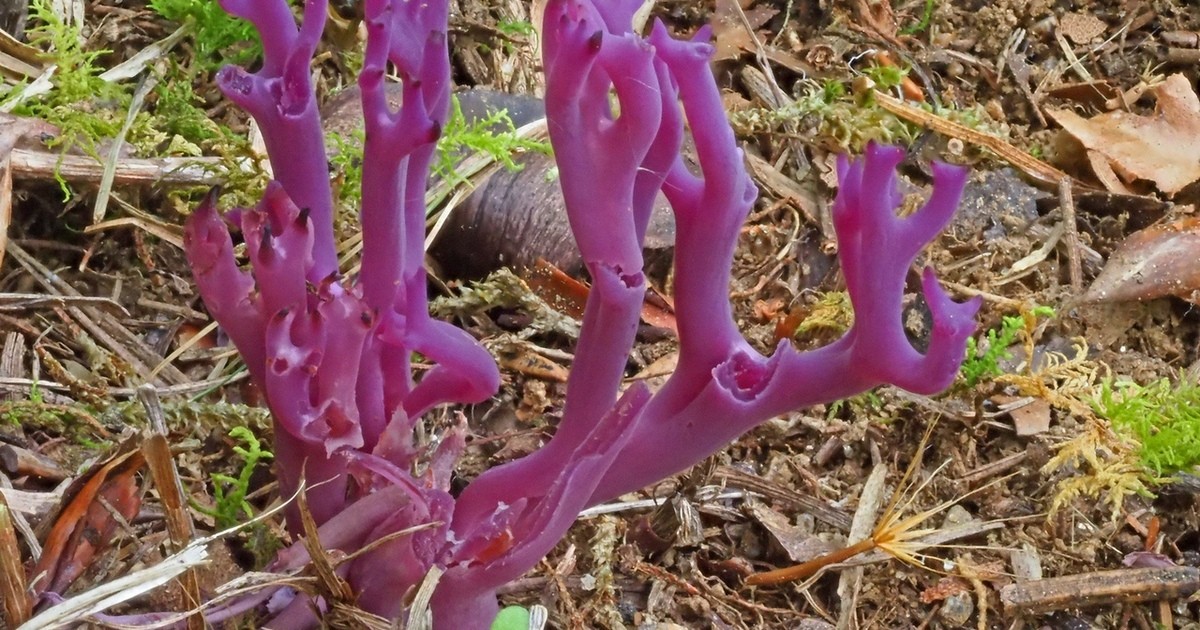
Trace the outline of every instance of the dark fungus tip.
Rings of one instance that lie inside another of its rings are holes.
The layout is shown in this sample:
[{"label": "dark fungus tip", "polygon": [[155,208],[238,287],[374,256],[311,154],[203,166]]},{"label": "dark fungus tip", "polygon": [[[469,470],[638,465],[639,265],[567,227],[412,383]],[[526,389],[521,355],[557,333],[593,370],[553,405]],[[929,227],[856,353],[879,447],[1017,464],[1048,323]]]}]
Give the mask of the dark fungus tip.
[{"label": "dark fungus tip", "polygon": [[360,319],[363,324],[368,327],[372,326],[374,321],[374,315],[371,311],[367,310],[363,310],[360,314]]},{"label": "dark fungus tip", "polygon": [[587,42],[589,49],[593,52],[599,52],[603,41],[604,33],[602,30],[598,30],[589,37]]},{"label": "dark fungus tip", "polygon": [[211,187],[205,196],[202,202],[205,205],[210,205],[215,206],[222,191],[222,188],[220,184],[216,184]]},{"label": "dark fungus tip", "polygon": [[268,251],[272,244],[272,232],[269,221],[262,224],[262,232],[260,244],[261,244],[261,250],[265,252]]},{"label": "dark fungus tip", "polygon": [[306,226],[311,212],[311,208],[307,207],[301,208],[297,217],[297,223],[301,228]]},{"label": "dark fungus tip", "polygon": [[290,312],[290,307],[282,307],[275,313],[274,318],[277,322],[286,319]]}]

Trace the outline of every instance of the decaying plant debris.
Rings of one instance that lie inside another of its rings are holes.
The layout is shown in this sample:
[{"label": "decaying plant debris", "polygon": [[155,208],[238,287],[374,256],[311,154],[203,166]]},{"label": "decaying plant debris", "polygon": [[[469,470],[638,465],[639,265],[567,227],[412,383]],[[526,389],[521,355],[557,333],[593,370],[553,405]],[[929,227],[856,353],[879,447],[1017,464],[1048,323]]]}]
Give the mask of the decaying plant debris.
[{"label": "decaying plant debris", "polygon": [[[1016,622],[1054,627],[1183,627],[1200,621],[1195,603],[1200,537],[1193,466],[1200,461],[1200,428],[1186,406],[1200,386],[1196,297],[1194,128],[1200,17],[1183,1],[927,3],[658,0],[648,11],[683,33],[714,19],[718,80],[762,195],[741,235],[731,293],[741,328],[762,351],[787,338],[806,348],[828,343],[847,322],[829,208],[836,186],[832,158],[877,138],[911,147],[903,171],[911,209],[929,189],[929,163],[936,158],[968,165],[975,171],[955,224],[924,253],[959,299],[982,296],[985,304],[968,369],[945,395],[927,399],[889,388],[775,419],[690,473],[590,510],[542,566],[502,590],[505,603],[545,607],[551,627],[1009,627]],[[0,99],[0,217],[3,266],[0,438],[4,443],[0,549],[19,548],[24,563],[0,562],[4,585],[26,582],[44,551],[56,577],[78,572],[52,616],[98,612],[97,601],[138,582],[146,587],[108,613],[189,612],[197,602],[264,579],[336,596],[335,556],[306,574],[256,575],[282,542],[277,508],[284,500],[268,473],[269,425],[235,355],[204,312],[179,246],[183,221],[212,182],[243,203],[258,197],[268,178],[252,125],[218,96],[211,81],[215,57],[204,34],[225,27],[176,0],[117,4],[81,1],[34,5],[19,18],[4,15],[16,38],[0,37],[0,68],[11,91]],[[472,429],[462,479],[536,449],[555,430],[578,330],[569,313],[587,287],[504,271],[476,283],[440,276],[437,315],[471,330],[499,357],[505,385],[495,401],[463,409]],[[537,95],[542,88],[529,3],[458,0],[450,30],[457,83]],[[963,498],[920,527],[972,535],[922,550],[917,565],[868,554],[799,582],[746,588],[747,576],[812,560],[855,544],[850,521],[878,518],[870,502],[886,506],[909,468],[921,486],[907,515]],[[627,378],[656,386],[679,358],[670,331],[672,277],[665,271],[647,299]],[[337,4],[314,71],[320,96],[333,102],[361,62],[353,3]],[[136,395],[146,381],[157,391],[182,505],[140,464],[143,457],[164,464]],[[353,265],[356,221],[345,198],[337,227],[344,258]],[[911,339],[927,339],[929,322],[914,289],[904,322]],[[430,193],[448,224],[468,190],[460,184]],[[335,190],[348,191],[361,166],[333,155]],[[9,605],[12,589],[3,592],[8,625],[50,611]],[[72,523],[111,533],[109,545],[89,547]],[[449,146],[484,171],[492,158]],[[367,622],[349,605],[336,613],[359,627]],[[219,537],[206,538],[251,515],[256,521]],[[249,45],[229,48],[227,60],[256,54]],[[179,538],[183,521],[195,528],[191,545]],[[925,449],[917,450],[926,427],[937,421]]]}]

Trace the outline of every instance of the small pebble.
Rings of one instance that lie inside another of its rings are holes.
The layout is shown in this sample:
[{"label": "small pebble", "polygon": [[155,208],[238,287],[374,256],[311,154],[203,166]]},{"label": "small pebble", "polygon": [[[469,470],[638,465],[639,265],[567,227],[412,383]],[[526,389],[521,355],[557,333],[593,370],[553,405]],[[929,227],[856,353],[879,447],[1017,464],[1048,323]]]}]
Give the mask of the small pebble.
[{"label": "small pebble", "polygon": [[963,592],[954,594],[949,596],[944,600],[939,612],[940,617],[951,627],[962,627],[967,624],[974,610],[974,604],[970,593]]}]

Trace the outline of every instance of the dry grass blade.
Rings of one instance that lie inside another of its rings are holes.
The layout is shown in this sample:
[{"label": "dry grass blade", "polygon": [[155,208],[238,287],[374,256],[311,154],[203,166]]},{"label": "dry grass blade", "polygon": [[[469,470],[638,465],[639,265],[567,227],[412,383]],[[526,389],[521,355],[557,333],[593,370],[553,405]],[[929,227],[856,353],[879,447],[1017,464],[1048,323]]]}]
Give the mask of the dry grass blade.
[{"label": "dry grass blade", "polygon": [[183,239],[182,234],[178,226],[173,226],[157,221],[135,216],[118,218],[96,223],[84,229],[84,234],[90,234],[114,228],[129,226],[136,227],[157,237],[181,249],[183,248]]},{"label": "dry grass blade", "polygon": [[143,48],[127,60],[101,73],[100,78],[110,82],[130,79],[140,74],[154,61],[161,58],[187,36],[192,31],[192,24],[188,23],[181,26],[165,38]]},{"label": "dry grass blade", "polygon": [[20,41],[4,30],[0,28],[0,70],[20,81],[24,81],[36,77],[42,73],[45,60],[42,52],[30,45]]},{"label": "dry grass blade", "polygon": [[311,514],[308,506],[306,492],[300,491],[296,498],[305,534],[303,541],[304,547],[308,551],[311,565],[318,579],[318,585],[326,597],[330,598],[330,602],[350,603],[354,601],[354,596],[350,586],[346,581],[336,574],[334,567],[320,541],[317,525]]},{"label": "dry grass blade", "polygon": [[146,75],[139,84],[134,94],[127,112],[125,120],[117,136],[113,139],[109,153],[105,162],[93,210],[92,219],[93,224],[102,221],[106,215],[108,203],[111,195],[117,167],[122,158],[121,153],[125,143],[125,139],[134,122],[136,117],[142,106],[147,95],[157,84],[157,79],[152,75]]},{"label": "dry grass blade", "polygon": [[11,152],[0,159],[0,265],[2,265],[8,243],[8,234],[11,224],[13,192],[13,181],[11,159]]},{"label": "dry grass blade", "polygon": [[[872,539],[877,515],[884,496],[888,469],[888,463],[878,463],[872,469],[860,493],[859,504],[854,516],[848,540],[851,544],[849,548]],[[838,627],[850,628],[863,582],[863,567],[851,567],[839,576],[837,591],[840,598],[838,617]]]},{"label": "dry grass blade", "polygon": [[168,367],[178,358],[201,342],[208,335],[212,333],[219,327],[217,321],[212,321],[199,331],[188,339],[161,361],[150,371],[147,377],[148,380],[155,378],[162,370]]},{"label": "dry grass blade", "polygon": [[22,625],[31,615],[31,604],[27,588],[24,569],[22,565],[20,548],[17,540],[13,515],[3,494],[0,494],[0,597],[3,601],[4,616],[6,627],[15,628]]},{"label": "dry grass blade", "polygon": [[429,608],[430,600],[443,572],[440,568],[433,566],[429,571],[421,583],[414,598],[405,630],[432,630],[432,616]]},{"label": "dry grass blade", "polygon": [[130,313],[118,303],[107,297],[77,296],[49,295],[29,293],[0,293],[0,312],[7,311],[22,310],[47,306],[89,306],[108,310],[117,316],[126,317],[131,317]]},{"label": "dry grass blade", "polygon": [[851,526],[851,517],[844,511],[830,506],[819,500],[772,482],[761,477],[749,474],[729,466],[719,466],[714,473],[716,480],[730,487],[741,489],[760,494],[777,502],[783,503],[812,515],[816,519],[841,531],[848,531]]},{"label": "dry grass blade", "polygon": [[[154,485],[158,492],[166,517],[167,530],[171,540],[171,552],[180,552],[193,539],[195,532],[186,504],[185,496],[167,438],[167,431],[164,414],[156,391],[151,385],[144,385],[138,388],[138,397],[146,411],[149,421],[150,433],[143,442],[142,448]],[[194,568],[187,568],[180,580],[185,600],[182,607],[186,609],[195,609],[202,604],[198,574]],[[187,617],[188,630],[202,630],[206,627],[203,615],[197,612]]]},{"label": "dry grass blade", "polygon": [[[205,564],[208,560],[208,545],[275,516],[296,498],[294,494],[286,500],[264,511],[246,522],[193,541],[181,551],[152,566],[104,583],[44,610],[23,626],[21,630],[48,630],[52,628],[78,628],[97,615],[114,606],[147,594],[169,583],[187,570]],[[217,589],[217,596],[200,608],[161,618],[152,623],[140,623],[134,626],[117,624],[112,619],[105,622],[105,627],[138,628],[143,629],[172,627],[201,610],[254,591],[285,586],[303,588],[311,581],[285,575],[250,572],[238,577],[232,582]],[[303,482],[297,492],[306,491]]]},{"label": "dry grass blade", "polygon": [[21,630],[49,630],[55,628],[81,628],[85,620],[113,606],[141,596],[163,586],[188,569],[203,564],[208,556],[206,547],[210,539],[206,538],[195,542],[180,552],[153,566],[101,584],[83,593],[74,596],[46,609],[21,626]]}]

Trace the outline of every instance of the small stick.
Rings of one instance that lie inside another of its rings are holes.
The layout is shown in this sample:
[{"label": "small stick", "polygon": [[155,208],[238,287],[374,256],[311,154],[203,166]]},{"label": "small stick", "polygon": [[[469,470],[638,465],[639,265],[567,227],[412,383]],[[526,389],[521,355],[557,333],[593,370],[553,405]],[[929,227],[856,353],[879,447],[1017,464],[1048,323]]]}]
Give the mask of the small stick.
[{"label": "small stick", "polygon": [[1176,48],[1172,47],[1167,49],[1166,56],[1166,63],[1169,65],[1192,65],[1200,63],[1200,50],[1192,49]]},{"label": "small stick", "polygon": [[[28,349],[24,335],[16,330],[6,334],[2,352],[0,352],[0,376],[9,377],[20,377],[24,375],[25,359]],[[0,392],[0,401],[7,402],[15,402],[22,398],[13,391]]]},{"label": "small stick", "polygon": [[1060,207],[1064,224],[1068,257],[1068,264],[1069,278],[1074,294],[1078,296],[1082,293],[1083,285],[1078,229],[1072,191],[1072,184],[1069,177],[1060,178],[1058,188]]},{"label": "small stick", "polygon": [[[165,418],[157,392],[153,385],[146,384],[137,388],[137,397],[146,410],[149,426],[141,448],[164,509],[172,553],[180,552],[191,543],[195,533],[194,527],[186,506],[185,496],[167,438],[167,430]],[[204,615],[200,612],[203,602],[200,591],[199,577],[195,567],[188,567],[179,578],[183,593],[183,609],[196,611],[187,616],[187,630],[205,630]]]},{"label": "small stick", "polygon": [[[121,158],[114,171],[113,182],[117,185],[211,186],[222,182],[227,169],[221,158],[203,157],[129,158]],[[103,177],[104,165],[93,157],[42,151],[15,149],[11,152],[11,164],[12,176],[19,180],[54,181],[57,176],[74,183],[99,183]]]},{"label": "small stick", "polygon": [[1057,184],[1061,179],[1069,177],[1066,173],[1013,146],[1002,138],[990,135],[954,122],[910,105],[883,92],[877,91],[872,93],[877,104],[882,108],[902,119],[928,128],[935,132],[981,146],[991,151],[1032,178],[1048,184]]},{"label": "small stick", "polygon": [[1092,607],[1117,603],[1134,603],[1159,600],[1172,600],[1188,596],[1200,589],[1200,567],[1178,567],[1109,570],[1031,581],[1013,583],[1001,589],[1001,598],[1006,614],[1029,613],[1041,613],[1070,608]]},{"label": "small stick", "polygon": [[29,476],[48,481],[57,482],[66,479],[69,475],[54,462],[39,454],[24,448],[14,445],[6,444],[0,447],[0,469],[12,477],[21,476]]}]

